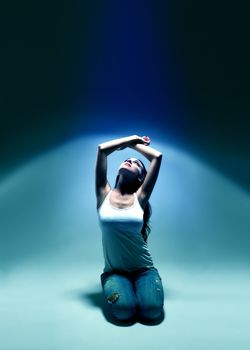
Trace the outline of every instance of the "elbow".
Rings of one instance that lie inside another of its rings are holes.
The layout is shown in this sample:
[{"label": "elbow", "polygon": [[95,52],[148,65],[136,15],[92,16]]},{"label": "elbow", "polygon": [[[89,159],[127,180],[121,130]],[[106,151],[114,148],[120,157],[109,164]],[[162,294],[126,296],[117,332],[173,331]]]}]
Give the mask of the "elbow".
[{"label": "elbow", "polygon": [[160,165],[162,161],[162,157],[163,157],[162,153],[158,152],[157,153],[155,156],[155,160],[157,164],[158,163]]},{"label": "elbow", "polygon": [[104,150],[103,144],[99,144],[98,147],[98,151],[101,152]]},{"label": "elbow", "polygon": [[151,159],[151,161],[156,162],[160,164],[162,160],[163,155],[161,155],[163,154],[157,151]]},{"label": "elbow", "polygon": [[107,155],[107,153],[108,155],[107,150],[103,144],[99,144],[98,147],[98,153],[101,154]]}]

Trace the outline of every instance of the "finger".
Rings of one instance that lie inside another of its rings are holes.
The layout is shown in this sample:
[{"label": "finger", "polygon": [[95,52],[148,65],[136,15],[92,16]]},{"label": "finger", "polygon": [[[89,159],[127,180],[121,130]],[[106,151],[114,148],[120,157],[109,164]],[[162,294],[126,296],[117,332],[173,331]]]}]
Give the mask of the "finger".
[{"label": "finger", "polygon": [[150,138],[147,136],[143,136],[142,138],[145,144],[149,144],[150,142]]}]

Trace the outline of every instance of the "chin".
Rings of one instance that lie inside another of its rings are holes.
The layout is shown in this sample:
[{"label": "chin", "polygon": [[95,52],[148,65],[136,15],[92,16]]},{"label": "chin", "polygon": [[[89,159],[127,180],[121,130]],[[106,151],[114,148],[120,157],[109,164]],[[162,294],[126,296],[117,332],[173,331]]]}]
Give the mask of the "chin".
[{"label": "chin", "polygon": [[125,167],[121,167],[119,170],[119,174],[132,174],[131,170],[129,168]]},{"label": "chin", "polygon": [[125,167],[121,167],[119,170],[119,174],[123,175],[125,177],[129,180],[130,180],[130,181],[135,179],[136,177],[134,173],[130,169]]}]

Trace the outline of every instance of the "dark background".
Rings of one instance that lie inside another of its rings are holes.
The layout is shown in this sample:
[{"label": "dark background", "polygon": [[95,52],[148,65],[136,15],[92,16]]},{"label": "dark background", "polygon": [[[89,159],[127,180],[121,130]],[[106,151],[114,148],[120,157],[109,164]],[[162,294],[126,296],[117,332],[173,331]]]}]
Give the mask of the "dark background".
[{"label": "dark background", "polygon": [[249,12],[250,8],[246,1],[134,1],[61,1],[43,1],[6,2],[1,9],[1,22],[0,135],[0,178],[4,177],[23,162],[38,154],[67,140],[89,133],[117,132],[125,137],[128,133],[149,134],[152,129],[168,142],[176,143],[209,163],[244,188],[250,191],[250,108],[249,104],[250,88]]}]

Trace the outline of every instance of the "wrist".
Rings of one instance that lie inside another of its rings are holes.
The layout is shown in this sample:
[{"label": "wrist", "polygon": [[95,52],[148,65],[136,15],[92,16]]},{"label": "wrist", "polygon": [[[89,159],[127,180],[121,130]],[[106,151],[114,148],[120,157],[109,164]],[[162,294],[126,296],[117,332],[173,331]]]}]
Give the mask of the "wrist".
[{"label": "wrist", "polygon": [[141,138],[137,135],[133,135],[131,136],[130,137],[130,142],[128,142],[132,145],[135,145],[141,141]]}]

